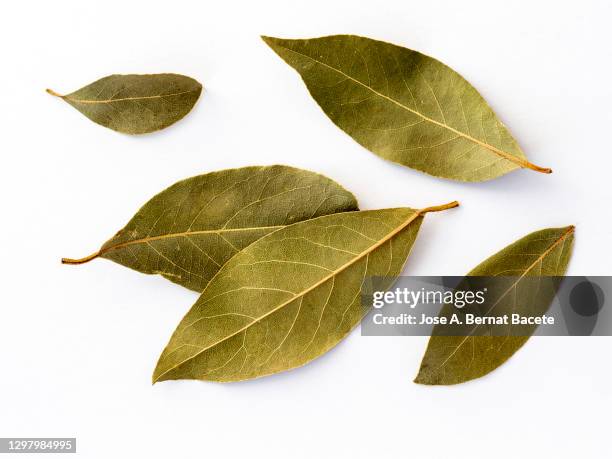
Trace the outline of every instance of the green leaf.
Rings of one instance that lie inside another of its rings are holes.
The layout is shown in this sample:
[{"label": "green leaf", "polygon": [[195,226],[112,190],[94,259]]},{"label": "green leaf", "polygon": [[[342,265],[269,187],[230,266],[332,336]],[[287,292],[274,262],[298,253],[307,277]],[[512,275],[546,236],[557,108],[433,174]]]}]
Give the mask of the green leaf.
[{"label": "green leaf", "polygon": [[112,75],[96,81],[68,95],[61,95],[49,89],[48,93],[61,98],[96,123],[122,133],[131,134],[140,134],[153,132],[170,126],[185,116],[192,108],[201,94],[202,85],[191,77],[175,74],[153,74],[149,75]]},{"label": "green leaf", "polygon": [[518,168],[527,168],[550,174],[550,169],[541,168],[528,162],[517,143],[480,94],[460,75],[437,60],[412,50],[387,43],[353,35],[338,35],[312,39],[298,40],[261,37],[274,51],[300,74],[312,96],[331,120],[365,148],[386,159],[436,176],[463,181],[486,181],[505,174]]},{"label": "green leaf", "polygon": [[358,210],[355,196],[327,177],[309,171],[278,165],[224,170],[194,177],[178,182],[155,196],[142,207],[123,229],[101,247],[98,252],[82,259],[62,259],[63,264],[82,264],[97,257],[106,258],[146,274],[159,274],[172,281],[201,293],[207,283],[232,256],[259,238],[292,223],[333,213]]},{"label": "green leaf", "polygon": [[[574,237],[574,226],[563,228],[553,228],[540,230],[525,236],[484,261],[469,273],[468,276],[510,276],[511,284],[502,290],[492,300],[496,315],[510,314],[514,311],[522,284],[533,285],[528,278],[532,276],[564,276],[571,254]],[[484,376],[500,366],[507,360],[528,340],[529,336],[475,336],[475,330],[462,336],[436,336],[436,328],[434,328],[418,374],[415,383],[434,385],[448,385],[461,383]],[[555,294],[554,290],[538,297],[539,304],[531,305],[541,313],[546,312]],[[454,305],[445,305],[439,315],[448,317]]]},{"label": "green leaf", "polygon": [[339,342],[360,322],[365,310],[361,303],[362,284],[370,276],[396,276],[400,274],[419,230],[424,213],[455,207],[457,202],[443,206],[418,210],[403,208],[344,213],[325,216],[292,225],[263,237],[233,257],[213,278],[197,301],[178,326],[159,360],[153,376],[153,382],[174,379],[195,379],[217,381],[235,381],[259,377],[301,366],[326,352]]}]

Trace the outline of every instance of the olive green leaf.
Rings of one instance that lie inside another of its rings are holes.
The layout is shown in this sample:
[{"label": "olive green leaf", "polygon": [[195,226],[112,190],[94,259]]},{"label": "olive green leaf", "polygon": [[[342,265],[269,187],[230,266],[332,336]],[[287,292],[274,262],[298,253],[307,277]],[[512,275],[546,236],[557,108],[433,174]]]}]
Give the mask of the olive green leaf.
[{"label": "olive green leaf", "polygon": [[[503,276],[508,278],[509,284],[498,292],[492,299],[493,305],[489,307],[488,314],[495,307],[495,315],[511,314],[521,299],[533,293],[533,276],[564,276],[571,254],[574,236],[574,226],[562,228],[550,228],[534,232],[520,239],[484,261],[469,273],[468,276]],[[450,385],[464,382],[484,376],[500,366],[514,354],[529,338],[527,333],[523,336],[476,336],[476,324],[471,331],[462,336],[436,336],[438,330],[434,328],[418,374],[415,383],[434,385]],[[552,290],[538,295],[531,306],[542,314],[546,312],[554,296],[555,291],[554,284],[551,284]],[[440,316],[450,316],[454,305],[445,305],[440,312]],[[522,283],[528,287],[520,294]]]},{"label": "olive green leaf", "polygon": [[47,88],[48,93],[61,98],[96,123],[122,133],[131,134],[140,134],[152,132],[168,127],[182,118],[191,110],[201,94],[202,85],[191,77],[175,74],[152,74],[148,75],[111,75],[96,81],[68,95],[61,95]]},{"label": "olive green leaf", "polygon": [[277,165],[224,170],[194,177],[178,182],[155,196],[142,207],[123,229],[101,247],[99,251],[82,259],[62,259],[63,263],[72,264],[84,263],[101,256],[146,274],[157,274],[195,291],[202,292],[207,283],[232,256],[259,238],[292,223],[333,213],[358,210],[358,205],[354,196],[335,182],[319,174],[286,166]]},{"label": "olive green leaf", "polygon": [[529,163],[517,143],[480,94],[460,75],[439,61],[415,51],[380,41],[352,35],[339,35],[312,39],[298,40],[261,37],[274,51],[300,74],[312,96],[331,120],[365,148],[386,159],[436,176],[463,181],[486,181],[505,174],[518,168],[526,168],[550,174],[550,170]]},{"label": "olive green leaf", "polygon": [[360,322],[365,310],[361,303],[362,284],[370,276],[396,276],[400,274],[416,237],[425,213],[455,207],[459,203],[454,202],[446,205],[419,210],[401,208],[333,214],[294,224],[263,237],[237,254],[223,266],[179,325],[162,354],[153,375],[153,382],[174,379],[196,379],[218,381],[235,381],[259,377],[301,366],[326,352],[340,341]]}]

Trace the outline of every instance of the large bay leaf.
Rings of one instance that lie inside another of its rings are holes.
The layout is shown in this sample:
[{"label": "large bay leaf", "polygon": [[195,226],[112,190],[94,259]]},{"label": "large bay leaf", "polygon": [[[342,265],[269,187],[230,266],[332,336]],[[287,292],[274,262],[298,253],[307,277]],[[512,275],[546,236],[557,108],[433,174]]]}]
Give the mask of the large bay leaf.
[{"label": "large bay leaf", "polygon": [[528,162],[517,143],[480,94],[460,75],[439,61],[415,51],[387,43],[353,35],[338,35],[319,38],[299,40],[263,37],[264,41],[284,60],[300,74],[312,96],[331,120],[364,147],[386,159],[433,175],[461,181],[485,181],[505,174],[518,168],[526,168],[550,174],[550,169],[538,167]]},{"label": "large bay leaf", "polygon": [[194,177],[176,183],[149,200],[123,228],[94,254],[79,260],[63,259],[63,263],[72,264],[84,263],[98,257],[106,258],[141,272],[149,274],[160,274],[169,280],[201,293],[208,282],[227,260],[254,241],[269,233],[292,223],[333,213],[358,210],[357,201],[351,193],[327,177],[309,171],[278,165],[224,170]]},{"label": "large bay leaf", "polygon": [[[492,305],[487,312],[500,315],[513,313],[522,296],[517,293],[523,284],[534,285],[530,278],[534,276],[564,276],[571,254],[574,236],[574,226],[569,227],[544,229],[525,236],[484,261],[470,272],[467,276],[505,276],[511,283],[493,299]],[[433,331],[418,374],[414,382],[432,385],[447,385],[460,383],[484,376],[500,366],[507,360],[528,340],[529,336],[478,336],[476,332],[477,325],[464,336],[436,336],[437,326]],[[537,315],[546,312],[554,295],[554,289],[550,294],[544,293],[536,297],[545,304],[532,305],[538,309]],[[440,316],[448,316],[452,313],[453,305],[445,305],[440,312]]]},{"label": "large bay leaf", "polygon": [[175,74],[151,74],[147,75],[111,75],[96,81],[70,94],[61,95],[47,88],[47,92],[61,98],[96,123],[122,133],[131,134],[141,134],[156,131],[169,126],[181,119],[191,110],[201,94],[202,85],[191,77]]},{"label": "large bay leaf", "polygon": [[153,382],[174,379],[194,379],[218,381],[235,381],[259,377],[301,366],[326,352],[340,341],[360,322],[365,310],[361,303],[362,284],[370,276],[396,276],[400,274],[419,230],[424,213],[454,207],[457,202],[443,206],[419,210],[404,208],[342,213],[325,216],[292,225],[263,237],[233,257],[210,282],[200,297],[178,326],[159,360],[153,376]]}]

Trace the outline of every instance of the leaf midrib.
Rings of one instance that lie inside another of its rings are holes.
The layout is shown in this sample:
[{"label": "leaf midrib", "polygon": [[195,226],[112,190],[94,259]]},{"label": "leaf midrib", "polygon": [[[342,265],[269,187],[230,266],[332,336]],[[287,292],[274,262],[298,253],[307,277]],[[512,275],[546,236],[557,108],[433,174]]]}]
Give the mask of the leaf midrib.
[{"label": "leaf midrib", "polygon": [[[162,376],[184,364],[186,362],[196,357],[202,353],[235,336],[296,300],[297,299],[304,296],[317,288],[336,276],[340,273],[378,248],[398,234],[424,213],[425,209],[417,210],[404,222],[367,249],[357,255],[346,263],[330,273],[306,289],[293,295],[293,297],[272,309],[247,325],[207,346],[202,348],[196,353],[169,368],[155,378],[154,382],[159,381]],[[214,279],[221,271],[218,271],[208,285],[210,285]]]},{"label": "leaf midrib", "polygon": [[422,118],[423,120],[444,128],[492,152],[505,159],[518,165],[523,168],[527,168],[541,172],[549,173],[550,169],[538,167],[528,161],[499,149],[487,143],[473,137],[446,124],[433,119],[419,112],[384,94],[377,91],[370,86],[349,75],[341,70],[310,56],[291,49],[277,43],[275,45],[288,51],[311,60],[312,61],[332,70],[361,86],[369,90],[375,95],[385,99],[401,108]]},{"label": "leaf midrib", "polygon": [[170,233],[131,240],[101,249],[99,253],[100,256],[110,251],[137,244],[145,244],[153,241],[167,239],[193,236],[194,235],[231,233],[264,230],[274,230],[283,228],[287,225],[278,225],[276,226],[246,227],[244,228],[229,228],[214,230],[206,230],[190,231],[175,233]]},{"label": "leaf midrib", "polygon": [[157,99],[159,98],[174,97],[195,92],[196,92],[200,89],[195,89],[191,90],[174,93],[160,95],[146,96],[129,97],[113,99],[96,100],[90,99],[78,99],[68,96],[70,95],[62,96],[63,98],[72,102],[86,104],[106,104],[123,101],[136,100]]}]

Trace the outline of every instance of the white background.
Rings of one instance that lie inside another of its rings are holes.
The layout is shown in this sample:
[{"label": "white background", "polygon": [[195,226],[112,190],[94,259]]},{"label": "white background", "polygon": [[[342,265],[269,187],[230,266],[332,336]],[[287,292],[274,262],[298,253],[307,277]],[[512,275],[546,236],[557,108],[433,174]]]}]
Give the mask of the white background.
[{"label": "white background", "polygon": [[[77,436],[80,457],[214,458],[227,457],[305,458],[386,457],[602,457],[610,454],[609,427],[612,338],[534,338],[506,364],[483,379],[452,387],[423,387],[412,382],[428,339],[361,337],[359,330],[326,355],[303,368],[254,381],[226,385],[191,381],[150,384],[153,366],[176,325],[197,295],[155,276],[146,276],[102,259],[80,266],[60,266],[60,257],[86,256],[123,226],[144,201],[181,178],[229,167],[281,163],[323,172],[356,193],[363,209],[403,206],[422,207],[459,199],[463,207],[427,217],[404,274],[460,275],[517,238],[541,228],[576,224],[576,244],[568,275],[610,275],[611,194],[610,167],[612,3],[604,1],[331,1],[120,1],[4,2],[0,8],[1,86],[0,252],[1,256],[0,355],[0,436]],[[340,33],[358,34],[395,43],[433,55],[463,74],[486,97],[534,163],[555,169],[551,176],[523,170],[484,184],[463,184],[435,178],[386,162],[362,148],[328,120],[307,92],[299,77],[260,40],[258,35],[305,38]],[[44,89],[67,93],[110,73],[182,73],[199,79],[207,89],[191,114],[171,128],[151,135],[128,137],[96,125]]]}]

